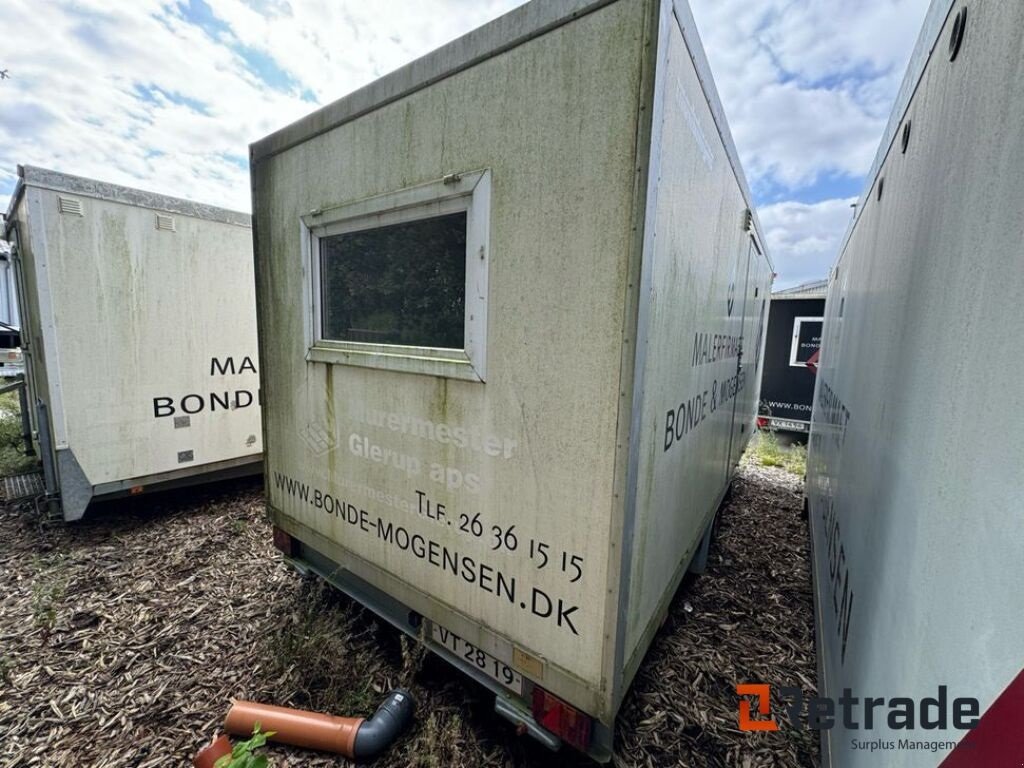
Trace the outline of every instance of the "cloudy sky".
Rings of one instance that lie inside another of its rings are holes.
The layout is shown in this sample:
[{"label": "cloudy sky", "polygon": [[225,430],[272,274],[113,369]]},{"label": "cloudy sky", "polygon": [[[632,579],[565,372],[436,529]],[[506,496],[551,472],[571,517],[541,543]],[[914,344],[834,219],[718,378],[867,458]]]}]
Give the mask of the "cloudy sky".
[{"label": "cloudy sky", "polygon": [[[247,143],[359,87],[520,4],[522,0],[98,0],[5,0],[0,22],[0,67],[11,75],[0,83],[0,210],[6,210],[18,163],[32,164],[248,211]],[[777,288],[826,276],[873,157],[927,7],[927,0],[690,0],[779,274]]]}]

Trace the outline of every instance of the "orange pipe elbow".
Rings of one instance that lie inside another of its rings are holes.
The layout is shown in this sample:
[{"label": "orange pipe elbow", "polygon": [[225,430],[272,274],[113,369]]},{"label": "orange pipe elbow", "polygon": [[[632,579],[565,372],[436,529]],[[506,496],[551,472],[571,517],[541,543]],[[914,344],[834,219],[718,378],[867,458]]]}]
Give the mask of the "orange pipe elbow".
[{"label": "orange pipe elbow", "polygon": [[231,755],[232,751],[232,744],[226,735],[221,735],[214,740],[211,744],[200,751],[193,760],[193,768],[215,768],[216,761],[222,757]]},{"label": "orange pipe elbow", "polygon": [[340,754],[350,760],[355,758],[355,737],[364,718],[340,717],[245,701],[236,701],[229,710],[224,726],[226,731],[232,734],[243,736],[251,735],[257,722],[262,732],[274,732],[273,741],[303,748]]}]

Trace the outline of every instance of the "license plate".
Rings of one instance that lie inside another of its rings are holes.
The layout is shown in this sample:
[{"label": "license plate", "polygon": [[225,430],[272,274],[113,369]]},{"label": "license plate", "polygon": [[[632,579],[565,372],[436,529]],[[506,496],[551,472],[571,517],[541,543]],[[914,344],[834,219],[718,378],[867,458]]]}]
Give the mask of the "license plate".
[{"label": "license plate", "polygon": [[522,676],[508,665],[502,662],[468,642],[444,627],[431,623],[431,636],[434,641],[453,653],[467,663],[475,667],[485,674],[517,694],[522,695],[523,683]]},{"label": "license plate", "polygon": [[772,425],[777,429],[805,432],[808,431],[808,426],[805,422],[776,419],[772,419]]}]

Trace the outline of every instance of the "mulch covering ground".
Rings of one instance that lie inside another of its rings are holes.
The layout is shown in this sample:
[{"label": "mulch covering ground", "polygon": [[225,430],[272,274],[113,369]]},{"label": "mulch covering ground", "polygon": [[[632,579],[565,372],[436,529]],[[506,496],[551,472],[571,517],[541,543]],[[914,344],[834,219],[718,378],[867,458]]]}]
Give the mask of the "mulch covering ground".
[{"label": "mulch covering ground", "polygon": [[[190,766],[191,757],[216,731],[233,697],[363,716],[370,715],[384,692],[397,685],[410,686],[418,705],[415,724],[374,766],[593,766],[567,749],[556,755],[514,733],[512,727],[493,713],[493,697],[348,599],[288,570],[272,547],[259,487],[240,483],[103,505],[84,524],[44,526],[28,506],[4,506],[0,514],[0,768],[73,765],[82,768]],[[810,694],[815,684],[809,552],[798,479],[782,470],[758,467],[744,463],[724,512],[706,574],[683,584],[623,705],[617,725],[615,766],[817,766],[818,742],[808,731],[784,726],[775,733],[746,733],[737,729],[737,682],[800,686]],[[345,766],[342,758],[275,746],[269,753],[274,767]]]}]

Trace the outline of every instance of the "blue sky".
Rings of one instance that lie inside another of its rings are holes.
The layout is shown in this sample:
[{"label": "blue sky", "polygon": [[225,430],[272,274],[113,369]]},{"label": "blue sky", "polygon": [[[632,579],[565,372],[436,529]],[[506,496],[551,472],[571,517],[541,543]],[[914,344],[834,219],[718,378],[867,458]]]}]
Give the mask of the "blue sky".
[{"label": "blue sky", "polygon": [[[243,210],[249,206],[246,148],[248,143],[412,60],[451,39],[521,4],[521,0],[178,0],[48,0],[7,0],[3,16],[5,43],[0,62],[13,78],[0,83],[0,206],[5,210],[18,163],[34,164]],[[778,288],[826,276],[872,160],[926,10],[927,0],[690,0],[779,274]]]},{"label": "blue sky", "polygon": [[928,6],[928,0],[690,0],[693,10],[760,216],[782,288],[824,277],[832,264],[871,165]]}]

